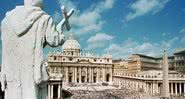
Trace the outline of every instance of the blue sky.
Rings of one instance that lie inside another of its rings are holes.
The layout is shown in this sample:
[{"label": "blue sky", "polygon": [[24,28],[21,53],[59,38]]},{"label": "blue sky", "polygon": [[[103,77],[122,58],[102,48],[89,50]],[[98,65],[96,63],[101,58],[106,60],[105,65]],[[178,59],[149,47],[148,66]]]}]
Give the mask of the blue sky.
[{"label": "blue sky", "polygon": [[[70,21],[72,28],[69,32],[65,32],[66,37],[71,32],[75,33],[75,37],[81,45],[82,50],[85,52],[91,52],[99,54],[107,53],[111,54],[115,58],[125,58],[134,53],[138,53],[153,56],[160,56],[165,48],[171,56],[175,51],[185,48],[185,0],[45,0],[44,3],[45,7],[44,9],[48,14],[52,16],[57,24],[62,18],[60,7],[62,5],[66,5],[67,9],[74,8],[75,12]],[[5,13],[13,8],[17,5],[22,5],[24,0],[1,0],[0,7],[0,21],[5,17]],[[45,54],[50,51],[62,49],[60,47],[53,49],[47,47],[45,50]]]}]

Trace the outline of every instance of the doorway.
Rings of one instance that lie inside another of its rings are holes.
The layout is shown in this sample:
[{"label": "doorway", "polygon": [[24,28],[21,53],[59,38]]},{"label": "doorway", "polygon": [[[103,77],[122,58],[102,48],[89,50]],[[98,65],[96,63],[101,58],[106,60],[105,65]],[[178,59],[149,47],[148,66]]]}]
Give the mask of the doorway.
[{"label": "doorway", "polygon": [[109,78],[110,76],[108,73],[106,76],[106,82],[109,82]]},{"label": "doorway", "polygon": [[86,82],[85,81],[85,76],[82,76],[82,83]]}]

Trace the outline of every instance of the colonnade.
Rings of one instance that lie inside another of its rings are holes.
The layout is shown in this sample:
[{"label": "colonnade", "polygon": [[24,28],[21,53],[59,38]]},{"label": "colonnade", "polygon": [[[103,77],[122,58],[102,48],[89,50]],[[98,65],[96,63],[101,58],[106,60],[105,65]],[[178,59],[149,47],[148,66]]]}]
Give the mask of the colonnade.
[{"label": "colonnade", "polygon": [[170,89],[168,90],[170,90],[170,94],[173,95],[185,95],[185,82],[174,82],[170,83],[169,87],[170,85]]},{"label": "colonnade", "polygon": [[[160,95],[162,88],[162,81],[153,80],[149,81],[136,79],[131,79],[118,77],[114,77],[113,80],[115,85],[119,85],[119,87],[122,87],[134,90],[141,91],[142,91],[149,95]],[[169,84],[169,91],[170,95],[174,96],[181,95],[185,96],[185,81],[178,81],[172,80],[174,81],[170,81]]]},{"label": "colonnade", "polygon": [[62,84],[54,84],[50,83],[49,85],[48,83],[48,99],[62,99]]}]

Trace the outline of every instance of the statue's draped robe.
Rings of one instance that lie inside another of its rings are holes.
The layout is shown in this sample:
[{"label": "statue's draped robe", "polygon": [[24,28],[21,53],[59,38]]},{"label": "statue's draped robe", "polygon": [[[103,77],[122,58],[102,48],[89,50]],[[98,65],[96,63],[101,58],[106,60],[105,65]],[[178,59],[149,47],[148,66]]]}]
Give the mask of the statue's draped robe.
[{"label": "statue's draped robe", "polygon": [[[49,44],[51,46],[57,46],[63,43],[64,38],[63,34],[57,32],[54,24],[53,21],[50,16],[46,14],[43,10],[38,7],[31,7],[17,6],[16,8],[6,14],[6,16],[3,20],[1,26],[2,35],[1,33],[2,45],[2,75],[5,74],[6,76],[7,83],[7,87],[5,91],[5,99],[43,99],[46,97],[44,96],[38,98],[38,96],[42,95],[40,89],[43,89],[37,86],[45,79],[46,81],[46,78],[43,79],[42,65],[43,61],[43,48],[45,44]],[[44,88],[44,93],[47,94],[47,92]]]}]

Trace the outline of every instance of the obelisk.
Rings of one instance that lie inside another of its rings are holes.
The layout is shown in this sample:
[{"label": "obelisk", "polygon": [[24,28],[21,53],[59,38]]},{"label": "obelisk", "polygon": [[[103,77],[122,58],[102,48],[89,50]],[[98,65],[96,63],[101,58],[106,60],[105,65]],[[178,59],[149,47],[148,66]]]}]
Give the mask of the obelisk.
[{"label": "obelisk", "polygon": [[162,67],[163,73],[163,78],[162,91],[161,95],[164,99],[168,99],[169,97],[169,85],[168,72],[168,66],[169,68],[168,63],[168,56],[165,50],[164,51],[163,58],[163,62],[162,66],[164,67]]}]

